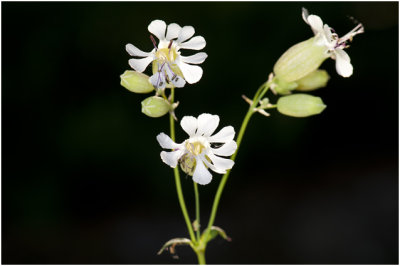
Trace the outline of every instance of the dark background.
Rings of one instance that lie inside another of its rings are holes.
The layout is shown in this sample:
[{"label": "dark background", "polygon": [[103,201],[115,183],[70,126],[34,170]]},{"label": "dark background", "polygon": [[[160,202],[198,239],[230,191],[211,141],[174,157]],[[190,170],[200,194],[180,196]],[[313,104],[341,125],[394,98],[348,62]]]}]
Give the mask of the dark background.
[{"label": "dark background", "polygon": [[[77,264],[142,264],[197,263],[189,247],[177,247],[180,260],[174,260],[169,254],[155,255],[163,243],[174,237],[187,237],[187,230],[178,204],[172,170],[159,159],[160,148],[154,137],[160,132],[168,132],[168,117],[153,119],[141,114],[140,102],[147,96],[132,93],[120,86],[119,75],[129,68],[125,44],[130,42],[146,52],[152,49],[147,26],[154,19],[194,26],[197,34],[205,37],[207,45],[204,50],[209,56],[203,65],[204,74],[199,83],[177,90],[177,117],[207,112],[221,116],[221,126],[232,125],[238,130],[248,106],[241,98],[242,93],[251,96],[266,79],[278,57],[291,46],[312,36],[312,30],[301,19],[301,7],[306,7],[343,36],[355,26],[349,15],[364,23],[366,32],[356,37],[348,51],[354,67],[354,74],[348,79],[337,76],[334,61],[329,59],[321,66],[332,75],[328,86],[313,93],[322,97],[328,107],[321,115],[302,119],[287,117],[273,111],[270,119],[256,114],[251,120],[229,181],[223,194],[216,221],[234,240],[229,243],[219,238],[209,244],[206,255],[209,263],[236,264],[397,264],[398,258],[398,2],[343,3],[170,3],[166,2],[128,3],[30,3],[2,2],[2,263]],[[200,187],[203,224],[207,221],[213,198],[221,176],[214,173],[213,183]],[[192,180],[182,175],[182,183],[190,214],[194,217]],[[178,125],[177,141],[187,138]],[[195,53],[184,49],[183,56]]]}]

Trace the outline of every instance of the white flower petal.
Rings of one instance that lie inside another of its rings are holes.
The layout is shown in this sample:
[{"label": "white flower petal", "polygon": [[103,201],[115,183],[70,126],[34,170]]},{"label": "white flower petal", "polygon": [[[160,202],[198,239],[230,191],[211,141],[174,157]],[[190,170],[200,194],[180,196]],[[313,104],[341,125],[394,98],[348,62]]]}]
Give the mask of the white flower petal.
[{"label": "white flower petal", "polygon": [[161,71],[159,72],[157,72],[150,77],[149,80],[155,88],[157,88],[161,89],[165,88],[166,84],[165,76],[163,72]]},{"label": "white flower petal", "polygon": [[311,27],[314,33],[315,34],[319,33],[323,33],[323,23],[320,17],[316,15],[309,15],[307,18],[308,23]]},{"label": "white flower petal", "polygon": [[203,73],[203,71],[201,67],[187,64],[179,60],[178,65],[186,81],[191,84],[198,82],[201,78]]},{"label": "white flower petal", "polygon": [[194,28],[191,26],[184,26],[180,31],[178,36],[177,43],[179,43],[183,42],[187,40],[193,36],[195,32]]},{"label": "white flower petal", "polygon": [[197,120],[195,117],[191,116],[184,116],[181,120],[180,124],[183,129],[190,137],[194,136],[197,128]]},{"label": "white flower petal", "polygon": [[213,171],[220,174],[225,174],[226,172],[226,170],[224,169],[217,168],[207,160],[204,158],[203,157],[203,161],[206,165],[208,167]]},{"label": "white flower petal", "polygon": [[339,75],[343,76],[344,77],[349,77],[351,76],[353,72],[353,68],[350,62],[350,58],[346,52],[341,49],[337,49],[335,50],[336,64],[336,69]]},{"label": "white flower petal", "polygon": [[139,72],[143,72],[147,67],[153,60],[153,58],[154,57],[150,56],[149,57],[138,59],[133,58],[128,60],[129,65],[135,70]]},{"label": "white flower petal", "polygon": [[160,155],[163,162],[170,166],[170,167],[175,168],[177,165],[178,161],[182,156],[184,153],[184,151],[182,150],[175,150],[177,151],[168,152],[162,151]]},{"label": "white flower petal", "polygon": [[127,44],[126,47],[126,51],[132,56],[144,57],[148,57],[150,53],[146,52],[144,52],[139,49],[133,45],[131,44]]},{"label": "white flower petal", "polygon": [[202,52],[195,54],[191,56],[186,57],[181,55],[180,57],[182,62],[192,64],[199,64],[203,63],[206,58],[207,58],[207,54],[203,52]]},{"label": "white flower petal", "polygon": [[187,83],[186,82],[183,78],[178,75],[174,73],[168,63],[165,68],[170,81],[174,84],[175,87],[180,88],[185,87],[183,86]]},{"label": "white flower petal", "polygon": [[199,115],[197,119],[197,130],[196,135],[202,135],[206,137],[208,137],[212,135],[218,126],[220,119],[218,115],[213,115],[205,113],[200,115]]},{"label": "white flower petal", "polygon": [[180,88],[184,87],[186,83],[185,79],[181,77],[178,75],[176,76],[172,79],[171,79],[173,84],[174,84],[175,87]]},{"label": "white flower petal", "polygon": [[164,21],[160,20],[155,20],[151,22],[148,27],[148,31],[152,33],[160,40],[164,40],[165,38],[166,23]]},{"label": "white flower petal", "polygon": [[165,149],[177,149],[182,147],[182,144],[178,144],[173,141],[169,136],[162,132],[163,133],[158,134],[156,138],[161,147]]},{"label": "white flower petal", "polygon": [[220,171],[224,171],[228,170],[232,168],[234,164],[234,161],[229,159],[223,158],[216,156],[210,151],[207,154],[207,155],[211,161],[214,167]]},{"label": "white flower petal", "polygon": [[232,141],[234,137],[235,133],[234,128],[231,126],[227,126],[223,128],[218,132],[218,133],[208,138],[208,141],[212,143],[224,143]]},{"label": "white flower petal", "polygon": [[307,9],[303,7],[302,10],[302,17],[304,21],[308,24],[308,22],[307,18],[309,15],[308,10]]},{"label": "white flower petal", "polygon": [[211,148],[212,152],[216,155],[223,156],[230,156],[236,151],[237,147],[237,145],[235,141],[232,141],[228,142],[222,146],[218,148],[215,149]]},{"label": "white flower petal", "polygon": [[174,23],[170,23],[172,24],[169,24],[167,30],[166,39],[169,41],[178,37],[181,30],[181,28],[178,24]]},{"label": "white flower petal", "polygon": [[194,37],[188,41],[184,43],[180,43],[179,46],[179,48],[184,49],[199,50],[203,49],[206,45],[206,43],[205,39],[201,36],[198,36]]},{"label": "white flower petal", "polygon": [[193,181],[199,184],[204,185],[205,185],[211,182],[212,178],[212,176],[210,172],[208,171],[203,162],[198,155],[196,158],[196,167],[193,174]]},{"label": "white flower petal", "polygon": [[332,32],[330,27],[326,24],[325,24],[323,28],[325,37],[327,38],[327,41],[329,41],[333,40],[332,36]]}]

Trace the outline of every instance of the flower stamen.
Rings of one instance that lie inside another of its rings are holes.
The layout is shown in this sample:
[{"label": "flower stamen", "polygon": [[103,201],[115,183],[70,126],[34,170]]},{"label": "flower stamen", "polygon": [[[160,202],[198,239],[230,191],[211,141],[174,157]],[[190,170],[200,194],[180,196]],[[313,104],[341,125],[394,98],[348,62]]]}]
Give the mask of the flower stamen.
[{"label": "flower stamen", "polygon": [[153,47],[154,45],[156,52],[158,50],[156,41],[155,40],[153,36],[151,35],[150,34],[150,38],[153,44]]},{"label": "flower stamen", "polygon": [[196,156],[200,154],[201,154],[205,147],[204,146],[201,142],[197,141],[192,143],[188,142],[186,145],[187,150],[193,155]]},{"label": "flower stamen", "polygon": [[360,22],[355,28],[345,35],[338,40],[339,43],[345,43],[348,39],[351,42],[354,36],[356,35],[364,32],[364,28],[362,24]]},{"label": "flower stamen", "polygon": [[165,64],[164,62],[159,69],[158,72],[159,73],[157,81],[158,86],[161,87],[163,86],[163,82],[161,80],[161,75],[163,75],[163,71],[162,71]]}]

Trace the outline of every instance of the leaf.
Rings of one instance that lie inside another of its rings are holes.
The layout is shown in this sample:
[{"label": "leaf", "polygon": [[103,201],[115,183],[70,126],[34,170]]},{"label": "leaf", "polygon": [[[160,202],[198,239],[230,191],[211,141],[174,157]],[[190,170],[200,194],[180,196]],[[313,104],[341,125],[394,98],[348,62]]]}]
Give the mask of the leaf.
[{"label": "leaf", "polygon": [[[208,235],[208,238],[206,242],[208,242],[210,241],[219,235],[223,238],[228,241],[231,241],[231,239],[225,232],[222,228],[216,226],[212,226]],[[204,236],[204,233],[203,234]]]},{"label": "leaf", "polygon": [[175,254],[175,247],[178,245],[188,245],[192,246],[192,244],[190,240],[186,238],[174,238],[165,243],[158,253],[157,254],[159,255],[165,250],[169,248],[169,250],[171,254]]}]

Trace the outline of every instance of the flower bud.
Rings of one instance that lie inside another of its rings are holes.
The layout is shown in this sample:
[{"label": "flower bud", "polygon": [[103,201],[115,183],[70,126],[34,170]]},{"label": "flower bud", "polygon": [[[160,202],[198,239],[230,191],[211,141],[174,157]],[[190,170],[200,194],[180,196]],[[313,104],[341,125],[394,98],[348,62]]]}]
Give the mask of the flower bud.
[{"label": "flower bud", "polygon": [[270,104],[269,98],[266,97],[262,99],[259,103],[259,108],[263,109],[268,107]]},{"label": "flower bud", "polygon": [[147,98],[141,102],[142,106],[142,112],[146,115],[150,117],[160,117],[164,115],[170,111],[171,107],[170,103],[168,101],[161,97],[156,96],[152,96]]},{"label": "flower bud", "polygon": [[277,78],[284,80],[287,82],[292,82],[300,79],[304,77],[315,70],[321,65],[323,61],[329,57],[329,55],[326,51],[327,49],[325,45],[319,45],[320,40],[316,39],[316,37],[313,37],[297,44],[288,49],[278,60],[274,66],[273,70]]},{"label": "flower bud", "polygon": [[149,80],[149,76],[146,75],[135,71],[127,70],[120,76],[121,80],[121,85],[130,91],[136,93],[148,93],[154,90],[154,88],[152,84],[151,84]]},{"label": "flower bud", "polygon": [[310,91],[318,89],[326,86],[328,81],[330,78],[329,74],[324,70],[315,70],[315,71],[309,74],[301,79],[296,81],[297,85],[299,86],[295,89],[297,90],[302,91]]},{"label": "flower bud", "polygon": [[276,76],[273,80],[273,89],[279,94],[284,95],[291,94],[291,91],[297,88],[297,83],[295,82],[286,82],[285,80],[279,79]]},{"label": "flower bud", "polygon": [[279,99],[277,103],[277,108],[279,112],[285,115],[295,117],[305,117],[318,114],[322,112],[326,107],[321,98],[313,96],[306,94],[292,94],[294,95],[284,96]]}]

